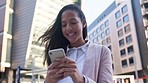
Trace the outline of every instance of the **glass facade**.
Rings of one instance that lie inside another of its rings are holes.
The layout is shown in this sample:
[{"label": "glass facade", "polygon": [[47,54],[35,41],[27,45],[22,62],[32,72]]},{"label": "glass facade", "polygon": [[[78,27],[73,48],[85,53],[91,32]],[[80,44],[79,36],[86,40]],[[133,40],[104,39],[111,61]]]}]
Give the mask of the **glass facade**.
[{"label": "glass facade", "polygon": [[103,30],[105,27],[103,23],[100,27],[100,30]]},{"label": "glass facade", "polygon": [[129,64],[131,64],[129,65],[134,64],[134,60],[133,57],[130,57],[129,60]]},{"label": "glass facade", "polygon": [[105,23],[105,27],[108,27],[109,26],[109,22],[108,19]]},{"label": "glass facade", "polygon": [[12,40],[8,38],[7,39],[7,47],[6,58],[6,62],[9,62],[10,63],[11,51],[12,44]]},{"label": "glass facade", "polygon": [[120,20],[119,19],[116,23],[117,28],[121,27],[122,25],[122,21]]},{"label": "glass facade", "polygon": [[10,4],[9,7],[13,9],[14,4],[14,0],[10,0]]},{"label": "glass facade", "polygon": [[13,17],[13,13],[9,13],[9,25],[8,30],[8,34],[12,34],[12,25]]},{"label": "glass facade", "polygon": [[125,59],[126,60],[122,60],[122,67],[127,67],[127,60]]},{"label": "glass facade", "polygon": [[105,32],[106,36],[110,34],[110,29],[109,28],[105,30]]},{"label": "glass facade", "polygon": [[111,43],[111,37],[110,36],[106,39],[106,43],[109,44]]},{"label": "glass facade", "polygon": [[125,49],[121,49],[123,50],[120,50],[120,54],[121,56],[125,56],[126,54],[126,53]]},{"label": "glass facade", "polygon": [[122,40],[119,40],[119,45],[120,47],[124,46],[125,42],[124,44],[124,39],[120,39]]},{"label": "glass facade", "polygon": [[133,46],[130,46],[126,49],[128,50],[128,54],[130,54],[134,53],[134,49]]},{"label": "glass facade", "polygon": [[127,5],[123,6],[121,10],[122,10],[122,14],[126,13],[128,10]]},{"label": "glass facade", "polygon": [[127,44],[132,42],[132,35],[130,35],[126,37],[126,42]]},{"label": "glass facade", "polygon": [[101,34],[101,38],[104,38],[105,36],[105,32],[102,32]]},{"label": "glass facade", "polygon": [[121,16],[120,11],[120,10],[115,13],[115,18],[117,19]]},{"label": "glass facade", "polygon": [[97,40],[99,41],[101,38],[100,34],[99,36],[98,34]]},{"label": "glass facade", "polygon": [[129,21],[129,17],[128,14],[123,17],[123,22],[126,23]]},{"label": "glass facade", "polygon": [[130,24],[126,25],[124,28],[124,32],[127,33],[131,31]]},{"label": "glass facade", "polygon": [[118,32],[118,37],[119,37],[123,36],[123,30],[121,28]]}]

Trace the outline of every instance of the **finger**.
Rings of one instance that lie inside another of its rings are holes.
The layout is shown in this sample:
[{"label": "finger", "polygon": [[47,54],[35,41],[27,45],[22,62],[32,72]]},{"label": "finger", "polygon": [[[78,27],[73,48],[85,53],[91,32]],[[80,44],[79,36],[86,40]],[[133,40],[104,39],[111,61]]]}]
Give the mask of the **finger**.
[{"label": "finger", "polygon": [[76,68],[62,68],[61,70],[57,71],[57,74],[62,74],[66,72],[76,72]]},{"label": "finger", "polygon": [[68,71],[64,73],[63,76],[64,77],[70,76],[70,77],[74,75],[76,72],[72,71],[73,72],[69,71],[71,72]]},{"label": "finger", "polygon": [[65,68],[64,71],[62,70],[61,72],[64,72],[63,77],[65,77],[70,76],[70,77],[75,75],[77,72],[78,71],[74,68]]},{"label": "finger", "polygon": [[52,75],[56,74],[57,71],[59,71],[59,69],[50,69],[52,70],[48,70],[47,73],[48,75]]},{"label": "finger", "polygon": [[53,79],[63,79],[64,75],[65,74],[55,74],[54,76],[53,74]]},{"label": "finger", "polygon": [[48,66],[48,70],[53,69],[58,65],[61,63],[58,62],[54,62],[52,63]]},{"label": "finger", "polygon": [[53,82],[58,82],[56,81],[60,80],[64,78],[63,72],[62,74],[59,74],[55,73],[61,69],[54,68],[56,69],[51,69],[47,71],[47,76],[46,77],[47,79],[52,81]]},{"label": "finger", "polygon": [[64,78],[64,74],[55,74],[57,73],[51,74],[51,72],[48,76],[49,81],[50,80],[54,80],[55,82]]},{"label": "finger", "polygon": [[77,68],[75,63],[61,63],[61,64],[56,67],[58,68]]},{"label": "finger", "polygon": [[63,58],[58,59],[60,58],[56,59],[56,61],[69,63],[74,63],[76,62],[72,60],[67,57]]}]

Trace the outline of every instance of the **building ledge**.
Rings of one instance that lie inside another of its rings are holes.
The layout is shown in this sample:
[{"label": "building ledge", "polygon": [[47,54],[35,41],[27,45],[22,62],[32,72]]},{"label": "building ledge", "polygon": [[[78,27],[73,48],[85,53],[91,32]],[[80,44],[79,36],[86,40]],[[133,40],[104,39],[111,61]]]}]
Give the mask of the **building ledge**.
[{"label": "building ledge", "polygon": [[5,71],[5,67],[11,67],[11,64],[6,62],[0,62],[0,72],[4,72]]},{"label": "building ledge", "polygon": [[146,0],[140,0],[140,5],[143,5],[148,3],[148,1]]},{"label": "building ledge", "polygon": [[144,17],[148,17],[148,8],[142,10],[142,14]]}]

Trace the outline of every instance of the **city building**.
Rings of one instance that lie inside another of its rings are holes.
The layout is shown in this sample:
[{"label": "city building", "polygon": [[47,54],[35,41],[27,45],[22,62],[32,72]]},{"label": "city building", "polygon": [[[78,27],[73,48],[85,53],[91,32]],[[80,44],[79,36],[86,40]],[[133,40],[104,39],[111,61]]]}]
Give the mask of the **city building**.
[{"label": "city building", "polygon": [[[21,76],[22,77],[21,81],[35,81],[36,77],[39,80],[44,81],[38,78],[44,78],[47,68],[46,64],[44,67],[43,63],[44,55],[43,57],[44,51],[44,45],[41,45],[41,41],[38,41],[38,39],[47,29],[52,23],[61,8],[65,5],[70,3],[74,3],[79,5],[81,4],[81,0],[1,0],[0,3],[0,56],[1,54],[0,61],[0,82],[5,81],[8,83],[11,83],[17,81],[16,77],[17,78]],[[17,74],[20,72],[22,74]]]},{"label": "city building", "polygon": [[[1,82],[10,77],[12,77],[11,74],[12,71],[8,71],[11,66],[11,51],[12,43],[11,45],[12,39],[12,20],[14,19],[12,19],[14,11],[13,10],[13,0],[1,0],[0,3],[0,82]],[[7,77],[6,75],[7,73]],[[8,78],[5,78],[6,77]]]},{"label": "city building", "polygon": [[[145,32],[146,38],[148,38],[148,1],[146,0],[140,0],[140,3],[142,10],[141,9],[143,17],[144,28],[145,26],[145,30],[146,34]],[[148,39],[147,41],[147,46],[148,44]]]},{"label": "city building", "polygon": [[[143,19],[143,23],[144,25],[143,26],[145,27],[141,29],[139,28],[138,27],[139,33],[140,36],[140,33],[144,33],[141,35],[145,35],[143,36],[147,38],[144,38],[143,37],[138,40],[142,40],[139,42],[141,43],[141,47],[142,49],[140,49],[144,51],[142,52],[144,56],[145,55],[148,53],[147,49],[148,45],[148,0],[140,0],[141,10],[143,18],[140,18],[141,19]],[[144,61],[144,64],[143,64],[145,67],[146,69],[148,67],[147,64],[145,64],[147,61],[148,55],[147,57],[145,56],[143,57],[142,57]],[[136,10],[134,11],[141,12],[137,10]],[[140,26],[140,25],[138,22],[139,26]],[[137,16],[138,17],[138,13]],[[139,19],[139,18],[136,18],[138,19]],[[143,44],[144,42],[144,46]],[[136,9],[136,6],[135,7]],[[145,42],[146,42],[146,43],[145,44]],[[143,47],[144,48],[142,48],[142,47]],[[148,72],[147,71],[147,73],[148,73]]]},{"label": "city building", "polygon": [[138,78],[137,81],[144,81],[144,83],[147,83],[148,69],[148,60],[147,62],[148,56],[148,49],[147,40],[148,40],[145,33],[147,29],[144,27],[143,22],[143,17],[141,13],[141,6],[144,7],[146,7],[142,5],[147,3],[146,2],[146,0],[144,0],[145,2],[140,6],[139,0],[117,0],[111,4],[92,24],[88,27],[88,38],[89,40],[94,42],[95,43],[105,45],[111,50],[112,54],[112,59],[113,61],[112,66],[114,74],[115,75],[134,75],[136,80],[137,77]]}]

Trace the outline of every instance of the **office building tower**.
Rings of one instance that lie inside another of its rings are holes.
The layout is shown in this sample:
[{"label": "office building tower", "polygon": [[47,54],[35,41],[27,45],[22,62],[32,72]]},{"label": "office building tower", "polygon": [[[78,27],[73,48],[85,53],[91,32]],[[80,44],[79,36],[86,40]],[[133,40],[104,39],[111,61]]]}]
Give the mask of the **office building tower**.
[{"label": "office building tower", "polygon": [[[139,78],[140,81],[144,81],[144,83],[147,83],[148,69],[148,63],[147,59],[148,51],[147,38],[145,33],[147,29],[144,27],[143,22],[143,17],[141,13],[141,7],[139,1],[139,0],[116,0],[119,2],[114,2],[97,18],[88,28],[88,38],[89,40],[94,42],[95,43],[106,45],[111,50],[112,54],[112,56],[111,54],[113,62],[112,64],[114,75],[135,75],[135,79],[138,78]],[[141,77],[142,79],[142,80],[140,79]]]}]

